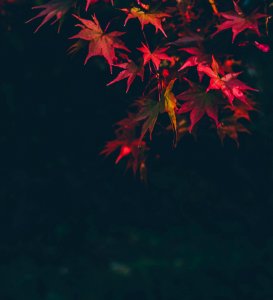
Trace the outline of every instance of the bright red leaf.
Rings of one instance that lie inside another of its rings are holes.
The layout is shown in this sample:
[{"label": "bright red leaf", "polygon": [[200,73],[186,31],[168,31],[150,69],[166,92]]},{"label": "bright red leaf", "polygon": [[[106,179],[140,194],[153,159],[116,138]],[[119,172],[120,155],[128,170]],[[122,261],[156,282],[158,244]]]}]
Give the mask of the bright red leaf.
[{"label": "bright red leaf", "polygon": [[193,47],[189,48],[181,48],[180,51],[184,51],[192,55],[186,61],[181,67],[178,71],[181,71],[189,67],[192,67],[197,66],[197,69],[200,81],[202,80],[204,73],[200,70],[199,65],[210,64],[211,62],[211,56],[205,53],[200,49],[196,47]]},{"label": "bright red leaf", "polygon": [[242,72],[236,73],[229,73],[222,76],[219,73],[220,68],[216,60],[212,56],[212,64],[210,68],[208,65],[199,65],[198,69],[210,77],[210,83],[207,91],[214,89],[215,90],[220,90],[223,94],[228,100],[230,104],[233,104],[234,99],[237,99],[244,103],[248,105],[248,99],[245,94],[246,90],[257,91],[256,89],[250,87],[238,79],[237,78]]},{"label": "bright red leaf", "polygon": [[160,66],[160,64],[162,60],[173,61],[173,59],[165,53],[170,48],[157,48],[153,51],[150,50],[148,46],[143,43],[142,42],[142,47],[137,49],[143,53],[143,55],[144,67],[148,62],[152,61],[153,64],[156,70],[158,70]]}]

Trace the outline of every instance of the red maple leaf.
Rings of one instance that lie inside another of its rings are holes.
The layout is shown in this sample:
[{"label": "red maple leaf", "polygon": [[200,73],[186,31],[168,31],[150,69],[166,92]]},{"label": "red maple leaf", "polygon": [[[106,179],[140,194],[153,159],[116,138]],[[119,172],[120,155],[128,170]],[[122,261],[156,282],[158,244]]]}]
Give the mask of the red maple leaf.
[{"label": "red maple leaf", "polygon": [[81,31],[77,34],[71,37],[70,39],[74,39],[78,38],[89,42],[89,47],[87,56],[84,63],[86,64],[89,59],[94,56],[103,56],[109,64],[111,73],[112,73],[112,66],[116,63],[117,59],[115,52],[116,49],[121,49],[130,52],[123,42],[119,37],[125,34],[124,32],[114,31],[109,33],[105,33],[102,29],[95,15],[89,20],[83,19],[75,15],[74,16],[83,24],[77,24],[76,26],[80,27]]},{"label": "red maple leaf", "polygon": [[184,51],[192,55],[186,61],[181,67],[178,71],[180,71],[188,67],[196,66],[201,63],[203,64],[207,62],[208,60],[208,55],[204,54],[199,48],[195,47],[190,47],[192,48],[182,48],[178,50],[183,51]]},{"label": "red maple leaf", "polygon": [[200,65],[204,65],[211,63],[211,56],[205,53],[200,49],[196,47],[190,47],[188,48],[182,48],[178,50],[183,51],[184,51],[192,55],[186,61],[181,67],[178,71],[181,71],[185,69],[185,68],[197,66],[198,75],[201,82],[204,74],[199,68]]},{"label": "red maple leaf", "polygon": [[127,78],[127,84],[126,93],[128,92],[132,83],[136,77],[137,76],[139,76],[143,82],[144,73],[144,69],[143,66],[138,66],[132,61],[128,61],[128,62],[116,65],[118,67],[124,69],[124,70],[120,72],[116,78],[106,85],[108,86],[112,84]]},{"label": "red maple leaf", "polygon": [[248,99],[244,92],[248,90],[257,91],[257,90],[247,85],[238,79],[237,78],[242,72],[234,73],[229,73],[222,76],[219,73],[219,65],[212,55],[212,64],[210,68],[208,65],[199,65],[199,70],[201,71],[210,77],[210,83],[207,91],[214,89],[217,90],[221,90],[224,96],[228,98],[229,103],[232,105],[235,98],[248,105]]},{"label": "red maple leaf", "polygon": [[148,12],[136,7],[132,7],[129,11],[129,9],[120,9],[123,11],[127,14],[127,17],[124,24],[125,27],[128,21],[128,20],[136,18],[138,19],[141,25],[142,30],[143,30],[145,25],[150,24],[154,26],[156,30],[156,33],[160,30],[166,38],[167,36],[162,26],[162,20],[167,17],[170,17],[170,15],[166,13],[160,12]]},{"label": "red maple leaf", "polygon": [[[52,25],[56,23],[57,22],[62,20],[63,16],[70,10],[74,3],[74,1],[72,0],[52,0],[47,3],[42,5],[32,7],[32,9],[42,9],[40,13],[26,22],[27,23],[28,23],[38,18],[43,17],[44,17],[40,25],[36,28],[35,32],[36,32],[45,24],[55,18],[51,24]],[[60,23],[58,29],[58,33],[60,30],[61,22]]]},{"label": "red maple leaf", "polygon": [[164,60],[173,61],[173,59],[169,56],[166,53],[166,52],[169,48],[168,47],[164,48],[157,48],[152,52],[149,48],[148,46],[143,43],[142,42],[142,47],[137,49],[143,53],[143,61],[144,66],[151,60],[156,70],[158,70],[160,66],[161,61]]},{"label": "red maple leaf", "polygon": [[267,16],[264,14],[259,13],[256,11],[252,12],[250,15],[246,16],[244,14],[238,5],[235,1],[233,1],[235,12],[226,12],[218,14],[227,20],[217,26],[217,31],[211,35],[213,37],[220,32],[229,29],[231,29],[233,34],[232,39],[233,43],[238,34],[248,29],[255,32],[258,36],[260,36],[260,32],[258,26],[258,20]]},{"label": "red maple leaf", "polygon": [[177,96],[177,99],[184,101],[184,102],[178,110],[178,114],[182,114],[185,113],[190,112],[190,118],[191,124],[188,130],[191,132],[196,123],[200,121],[202,117],[206,114],[212,119],[213,119],[217,127],[219,123],[218,118],[218,108],[219,100],[212,94],[207,92],[198,85],[189,82],[190,86],[189,90],[183,92]]}]

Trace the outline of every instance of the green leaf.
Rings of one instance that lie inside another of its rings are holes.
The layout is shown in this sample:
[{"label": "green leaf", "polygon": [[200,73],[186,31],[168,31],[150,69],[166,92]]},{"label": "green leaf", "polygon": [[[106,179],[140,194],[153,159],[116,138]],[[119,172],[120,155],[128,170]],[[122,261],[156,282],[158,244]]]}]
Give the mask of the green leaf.
[{"label": "green leaf", "polygon": [[161,101],[156,101],[152,99],[148,98],[142,98],[138,100],[137,100],[136,104],[140,109],[136,116],[135,120],[137,121],[141,121],[145,120],[142,126],[141,133],[141,135],[139,141],[140,142],[142,141],[148,130],[150,134],[150,139],[152,139],[152,133],[159,114],[163,112],[164,112],[164,108],[163,104],[165,104]]}]

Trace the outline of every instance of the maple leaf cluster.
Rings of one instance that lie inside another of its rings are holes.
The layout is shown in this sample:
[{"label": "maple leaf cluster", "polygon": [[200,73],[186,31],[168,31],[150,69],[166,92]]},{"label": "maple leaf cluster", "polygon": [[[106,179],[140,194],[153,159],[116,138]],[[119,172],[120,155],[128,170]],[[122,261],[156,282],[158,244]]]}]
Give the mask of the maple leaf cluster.
[{"label": "maple leaf cluster", "polygon": [[[242,1],[186,0],[145,1],[91,0],[76,1],[72,0],[53,0],[32,8],[39,9],[39,13],[27,22],[43,18],[36,31],[48,22],[61,24],[67,17],[73,17],[75,24],[75,34],[69,39],[76,40],[70,47],[70,53],[75,53],[81,50],[86,51],[85,64],[95,56],[101,56],[108,65],[113,78],[107,85],[126,83],[125,93],[129,93],[132,86],[137,81],[142,88],[127,117],[117,123],[116,139],[107,143],[102,153],[108,155],[117,151],[116,163],[126,158],[128,167],[132,168],[135,173],[139,172],[143,179],[145,175],[145,162],[148,156],[149,145],[155,132],[159,134],[164,130],[173,132],[173,146],[177,144],[186,133],[196,135],[199,126],[209,124],[208,129],[214,128],[222,143],[227,136],[234,140],[237,146],[239,133],[249,133],[246,123],[251,121],[251,114],[257,110],[253,97],[258,88],[243,82],[248,79],[246,63],[243,58],[234,56],[237,47],[255,47],[256,51],[269,52],[270,48],[267,42],[267,34],[270,17],[268,10],[272,5],[263,2],[251,11],[244,9]],[[107,11],[108,21],[101,13]],[[134,41],[136,36],[141,36],[138,41]],[[136,34],[136,29],[141,34]]]}]

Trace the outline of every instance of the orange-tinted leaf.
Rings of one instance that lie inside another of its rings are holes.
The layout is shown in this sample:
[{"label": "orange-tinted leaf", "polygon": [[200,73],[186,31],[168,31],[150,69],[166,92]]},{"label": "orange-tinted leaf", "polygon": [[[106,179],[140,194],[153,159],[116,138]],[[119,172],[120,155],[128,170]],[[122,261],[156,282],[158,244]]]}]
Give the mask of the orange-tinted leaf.
[{"label": "orange-tinted leaf", "polygon": [[127,15],[127,17],[124,24],[125,25],[127,24],[128,20],[136,18],[138,19],[141,25],[142,30],[143,30],[145,25],[150,24],[154,26],[156,30],[157,33],[159,29],[162,32],[166,38],[167,36],[162,26],[162,20],[167,17],[170,17],[170,15],[166,13],[160,12],[148,12],[136,7],[132,7],[130,10],[126,9],[122,9]]},{"label": "orange-tinted leaf", "polygon": [[177,79],[174,79],[170,81],[166,88],[164,92],[164,106],[165,110],[168,114],[175,134],[175,144],[177,140],[177,123],[176,118],[177,102],[176,98],[173,92],[172,93],[173,86],[176,80]]}]

